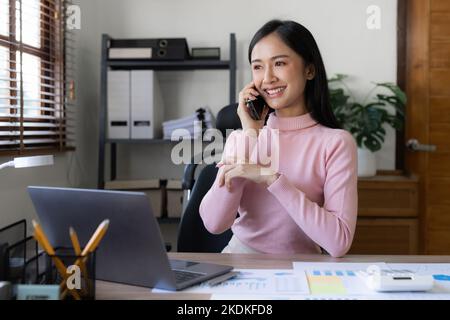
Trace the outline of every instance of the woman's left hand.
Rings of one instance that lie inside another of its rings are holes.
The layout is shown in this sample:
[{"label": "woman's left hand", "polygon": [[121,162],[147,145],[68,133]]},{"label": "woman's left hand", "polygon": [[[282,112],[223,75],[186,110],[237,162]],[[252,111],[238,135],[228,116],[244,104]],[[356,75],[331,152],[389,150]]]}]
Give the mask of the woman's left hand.
[{"label": "woman's left hand", "polygon": [[234,178],[241,177],[252,181],[256,183],[266,183],[268,186],[278,178],[279,174],[272,169],[255,164],[243,164],[233,164],[221,165],[225,168],[221,172],[219,179],[219,187],[225,185],[229,192],[231,189],[231,180]]}]

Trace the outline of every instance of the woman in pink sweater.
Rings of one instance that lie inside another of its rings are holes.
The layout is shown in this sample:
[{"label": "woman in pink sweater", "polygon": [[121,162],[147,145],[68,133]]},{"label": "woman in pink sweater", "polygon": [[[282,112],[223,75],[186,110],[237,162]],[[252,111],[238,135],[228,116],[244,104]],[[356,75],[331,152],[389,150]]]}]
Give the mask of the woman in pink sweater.
[{"label": "woman in pink sweater", "polygon": [[[356,144],[350,133],[340,129],[331,109],[326,73],[319,49],[311,33],[297,22],[273,20],[265,24],[255,35],[250,43],[248,56],[251,64],[253,81],[240,92],[238,110],[243,130],[236,130],[228,137],[214,184],[202,200],[199,211],[205,226],[212,234],[220,234],[231,227],[233,236],[223,253],[320,253],[322,248],[334,257],[344,256],[352,244],[357,216],[357,167]],[[259,94],[273,112],[268,115],[269,107],[264,109],[262,120],[252,120],[246,104],[247,99],[254,100]],[[269,161],[261,159],[264,154]],[[267,124],[263,123],[268,114]]]}]

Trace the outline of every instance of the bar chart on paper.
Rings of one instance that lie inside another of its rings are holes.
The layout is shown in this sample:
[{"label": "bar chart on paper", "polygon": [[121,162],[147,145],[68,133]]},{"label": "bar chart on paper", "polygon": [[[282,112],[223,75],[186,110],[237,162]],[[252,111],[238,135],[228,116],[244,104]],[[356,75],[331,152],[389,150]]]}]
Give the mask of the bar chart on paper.
[{"label": "bar chart on paper", "polygon": [[414,263],[405,264],[397,263],[389,263],[388,265],[390,270],[398,270],[406,272],[414,273],[420,275],[432,275],[435,282],[433,288],[431,292],[438,294],[450,294],[450,264],[440,263],[424,263],[420,264]]},{"label": "bar chart on paper", "polygon": [[318,263],[294,262],[293,266],[294,270],[305,273],[309,284],[311,295],[357,295],[374,294],[357,275],[359,271],[365,271],[370,267],[377,266],[381,269],[386,269],[386,264],[382,262],[374,263]]},{"label": "bar chart on paper", "polygon": [[293,272],[295,270],[283,269],[236,269],[233,271],[239,271],[238,275],[215,286],[211,286],[206,282],[200,284],[186,289],[182,292],[191,293],[227,294],[256,295],[302,295],[309,294],[308,282],[304,273]]}]

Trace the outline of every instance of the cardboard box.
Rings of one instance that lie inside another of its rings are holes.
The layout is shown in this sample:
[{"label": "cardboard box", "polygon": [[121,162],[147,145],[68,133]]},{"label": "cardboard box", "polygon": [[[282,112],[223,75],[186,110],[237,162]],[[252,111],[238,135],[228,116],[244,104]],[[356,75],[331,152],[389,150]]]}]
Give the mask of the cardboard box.
[{"label": "cardboard box", "polygon": [[163,208],[162,202],[163,196],[160,181],[159,179],[152,179],[148,180],[119,180],[109,181],[105,183],[105,189],[110,190],[138,191],[146,193],[150,201],[151,205],[154,215],[158,218],[162,216]]},{"label": "cardboard box", "polygon": [[173,218],[177,218],[181,217],[183,208],[183,199],[184,193],[182,189],[182,185],[181,180],[168,180],[166,188],[167,196],[167,216]]}]

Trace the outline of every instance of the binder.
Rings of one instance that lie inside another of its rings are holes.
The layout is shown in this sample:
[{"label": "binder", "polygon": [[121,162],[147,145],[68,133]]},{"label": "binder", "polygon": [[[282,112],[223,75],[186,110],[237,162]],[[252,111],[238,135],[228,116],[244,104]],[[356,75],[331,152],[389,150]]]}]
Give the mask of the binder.
[{"label": "binder", "polygon": [[161,127],[163,115],[163,102],[157,77],[155,71],[151,70],[131,70],[131,139],[153,139],[161,137]]},{"label": "binder", "polygon": [[130,139],[130,94],[131,80],[130,71],[119,71],[109,70],[107,76],[107,90],[108,94],[107,97],[108,109],[108,139]]},{"label": "binder", "polygon": [[189,49],[185,38],[155,38],[151,39],[110,39],[109,55],[109,59],[142,59],[160,61],[187,60],[190,59]]},{"label": "binder", "polygon": [[109,51],[109,59],[151,59],[152,57],[152,48],[110,48]]}]

